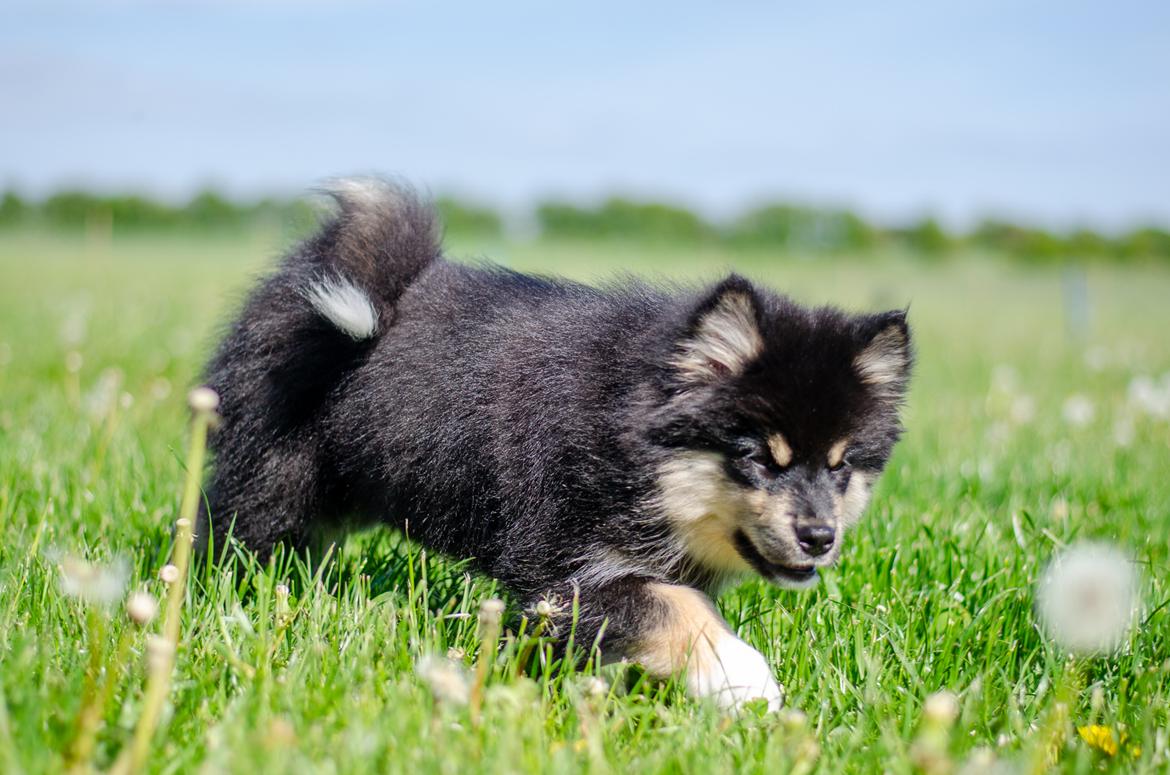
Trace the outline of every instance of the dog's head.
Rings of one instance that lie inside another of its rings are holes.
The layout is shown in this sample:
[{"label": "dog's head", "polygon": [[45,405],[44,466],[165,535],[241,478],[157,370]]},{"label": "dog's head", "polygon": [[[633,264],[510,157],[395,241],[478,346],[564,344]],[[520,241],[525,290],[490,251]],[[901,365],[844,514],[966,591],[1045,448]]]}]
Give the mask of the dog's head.
[{"label": "dog's head", "polygon": [[909,330],[904,311],[852,316],[830,308],[808,309],[758,288],[744,278],[733,275],[692,302],[676,327],[664,364],[663,401],[652,424],[651,440],[664,449],[658,472],[658,505],[694,564],[715,575],[751,569],[784,586],[805,587],[816,583],[817,568],[837,561],[845,528],[859,518],[901,432],[899,409],[906,391],[912,360]]}]

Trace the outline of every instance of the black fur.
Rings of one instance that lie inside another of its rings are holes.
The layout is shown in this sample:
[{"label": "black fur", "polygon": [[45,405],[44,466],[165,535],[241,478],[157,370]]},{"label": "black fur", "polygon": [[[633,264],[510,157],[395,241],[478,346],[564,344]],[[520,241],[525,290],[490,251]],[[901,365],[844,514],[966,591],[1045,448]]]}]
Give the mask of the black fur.
[{"label": "black fur", "polygon": [[[215,470],[209,493],[213,533],[220,547],[230,526],[236,539],[262,554],[279,541],[303,542],[320,526],[345,520],[388,523],[436,550],[467,558],[531,603],[545,596],[567,601],[580,592],[584,642],[607,620],[607,644],[618,652],[644,628],[649,605],[643,587],[649,579],[712,588],[726,575],[663,549],[679,541],[657,502],[660,466],[681,450],[704,450],[723,455],[727,477],[744,488],[798,487],[805,467],[819,471],[830,444],[850,435],[849,466],[877,474],[900,434],[897,410],[905,379],[891,393],[870,389],[859,377],[853,361],[878,333],[894,328],[909,338],[903,313],[851,316],[830,308],[807,309],[735,275],[710,288],[678,290],[625,281],[601,288],[514,272],[497,266],[456,264],[441,257],[434,214],[408,191],[379,184],[342,188],[337,216],[297,249],[253,292],[208,368],[207,383],[220,394],[223,420],[213,439]],[[733,292],[749,297],[765,350],[743,370],[700,385],[682,375],[672,360],[722,298]],[[306,289],[317,280],[344,277],[369,295],[378,313],[378,335],[357,342],[334,327],[306,301]],[[784,433],[795,454],[791,466],[771,474],[745,462],[743,444],[775,430]],[[610,549],[622,557],[646,558],[645,564],[593,582],[587,566]]]}]

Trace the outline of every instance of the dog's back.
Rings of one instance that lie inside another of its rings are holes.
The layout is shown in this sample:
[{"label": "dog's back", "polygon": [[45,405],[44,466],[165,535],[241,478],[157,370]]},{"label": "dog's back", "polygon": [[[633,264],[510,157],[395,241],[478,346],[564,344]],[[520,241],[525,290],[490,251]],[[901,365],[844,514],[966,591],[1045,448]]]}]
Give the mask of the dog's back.
[{"label": "dog's back", "polygon": [[213,536],[220,547],[229,528],[237,539],[263,554],[281,539],[298,543],[331,520],[387,520],[439,550],[474,558],[479,567],[517,587],[531,587],[565,575],[580,552],[580,542],[564,541],[566,528],[585,538],[598,515],[628,510],[653,482],[636,480],[619,437],[623,409],[654,367],[635,340],[657,341],[654,324],[664,309],[664,295],[633,282],[608,290],[516,273],[496,266],[464,266],[440,258],[436,224],[429,208],[404,190],[373,182],[366,190],[350,184],[336,193],[340,214],[314,237],[285,258],[279,269],[253,293],[209,368],[208,384],[222,396],[223,425],[213,439],[216,466],[209,497]]}]

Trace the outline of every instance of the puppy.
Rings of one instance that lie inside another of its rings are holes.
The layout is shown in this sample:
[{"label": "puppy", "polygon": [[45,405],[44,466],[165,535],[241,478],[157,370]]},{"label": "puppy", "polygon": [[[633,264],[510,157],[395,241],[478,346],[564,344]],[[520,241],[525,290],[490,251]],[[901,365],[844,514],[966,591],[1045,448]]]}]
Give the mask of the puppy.
[{"label": "puppy", "polygon": [[206,382],[221,395],[222,423],[213,440],[215,466],[201,535],[222,547],[228,534],[261,554],[282,540],[298,545],[323,528],[374,522],[393,525],[434,550],[472,560],[478,569],[503,581],[524,602],[579,600],[576,643],[599,643],[607,659],[629,658],[659,677],[684,672],[690,693],[732,708],[757,697],[778,708],[781,692],[762,655],[732,634],[708,596],[751,570],[782,586],[808,588],[840,554],[844,530],[858,519],[901,431],[899,414],[913,358],[905,313],[851,315],[829,308],[808,309],[734,274],[705,289],[678,290],[627,281],[600,288],[443,259],[434,211],[407,189],[372,180],[340,183],[331,191],[337,214],[254,289],[209,366]]}]

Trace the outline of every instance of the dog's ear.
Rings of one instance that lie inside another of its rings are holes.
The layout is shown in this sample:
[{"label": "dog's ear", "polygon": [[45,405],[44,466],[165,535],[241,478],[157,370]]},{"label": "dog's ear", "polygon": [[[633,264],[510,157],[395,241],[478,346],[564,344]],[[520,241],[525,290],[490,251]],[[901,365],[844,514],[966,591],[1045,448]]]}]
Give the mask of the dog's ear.
[{"label": "dog's ear", "polygon": [[854,368],[861,380],[876,396],[900,402],[905,396],[913,360],[910,333],[905,311],[895,310],[870,316],[863,320],[859,333],[859,351],[853,361]]},{"label": "dog's ear", "polygon": [[692,308],[688,322],[670,363],[687,382],[709,382],[730,376],[742,374],[749,362],[760,355],[764,347],[760,324],[760,301],[758,293],[750,281],[733,273],[712,289]]}]

